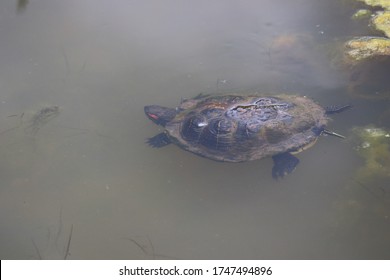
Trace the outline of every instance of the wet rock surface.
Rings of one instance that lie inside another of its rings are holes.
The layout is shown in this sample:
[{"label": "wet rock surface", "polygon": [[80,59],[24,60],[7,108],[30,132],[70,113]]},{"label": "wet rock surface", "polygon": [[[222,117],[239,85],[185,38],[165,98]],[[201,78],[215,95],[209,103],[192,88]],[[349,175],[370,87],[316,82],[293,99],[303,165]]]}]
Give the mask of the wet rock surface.
[{"label": "wet rock surface", "polygon": [[364,59],[385,55],[386,56],[390,56],[390,39],[386,38],[378,37],[370,37],[361,37],[351,40],[346,43],[346,53],[350,59],[356,62],[360,61]]},{"label": "wet rock surface", "polygon": [[371,21],[373,26],[378,30],[383,32],[387,37],[390,37],[390,10],[388,10],[381,12],[377,12],[375,16],[373,17]]},{"label": "wet rock surface", "polygon": [[[348,64],[354,64],[366,59],[368,59],[390,55],[390,0],[358,0],[359,2],[363,2],[373,9],[383,9],[373,13],[369,24],[372,25],[375,30],[382,32],[385,36],[365,36],[353,38],[345,44],[346,50],[346,59]],[[363,19],[372,12],[368,9],[360,9],[351,17],[355,19]]]}]

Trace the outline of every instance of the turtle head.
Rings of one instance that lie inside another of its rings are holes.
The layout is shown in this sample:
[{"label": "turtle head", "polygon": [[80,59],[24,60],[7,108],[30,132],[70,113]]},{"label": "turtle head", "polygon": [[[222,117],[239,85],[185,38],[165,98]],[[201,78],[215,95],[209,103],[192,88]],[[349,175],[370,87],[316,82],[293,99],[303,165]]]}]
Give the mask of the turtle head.
[{"label": "turtle head", "polygon": [[164,126],[176,116],[177,112],[175,109],[156,105],[148,105],[150,106],[145,106],[144,109],[146,116],[158,125]]}]

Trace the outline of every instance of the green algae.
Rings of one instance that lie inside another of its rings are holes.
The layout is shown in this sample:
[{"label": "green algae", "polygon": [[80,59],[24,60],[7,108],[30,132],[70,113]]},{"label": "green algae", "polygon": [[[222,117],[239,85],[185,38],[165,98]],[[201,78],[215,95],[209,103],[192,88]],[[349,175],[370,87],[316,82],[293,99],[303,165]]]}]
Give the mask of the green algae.
[{"label": "green algae", "polygon": [[378,30],[383,32],[386,36],[390,38],[390,10],[387,11],[379,12],[375,13],[377,14],[372,18],[372,23],[374,27]]},{"label": "green algae", "polygon": [[380,128],[372,126],[367,126],[365,127],[356,127],[352,129],[352,131],[357,143],[356,149],[358,153],[364,160],[364,165],[357,171],[356,178],[357,181],[365,184],[367,183],[371,183],[378,180],[382,181],[390,179],[390,131]]},{"label": "green algae", "polygon": [[346,43],[346,53],[347,57],[357,62],[358,61],[369,58],[379,56],[390,56],[390,39],[382,37],[374,37],[366,36],[364,37],[358,37],[351,40]]},{"label": "green algae", "polygon": [[357,11],[356,10],[355,14],[353,14],[351,18],[355,20],[359,20],[369,18],[372,14],[372,12],[370,10],[366,9],[361,9]]},{"label": "green algae", "polygon": [[[347,64],[353,64],[357,62],[379,56],[389,56],[390,54],[390,0],[356,0],[362,2],[373,8],[375,7],[379,7],[383,9],[383,11],[378,11],[373,14],[370,23],[376,30],[383,32],[385,36],[383,37],[364,36],[352,39],[345,44],[346,46]],[[351,18],[358,18],[367,17],[371,10],[367,9],[358,10]]]},{"label": "green algae", "polygon": [[390,1],[388,0],[358,0],[356,1],[363,2],[369,6],[374,7],[382,7],[383,9],[390,10]]}]

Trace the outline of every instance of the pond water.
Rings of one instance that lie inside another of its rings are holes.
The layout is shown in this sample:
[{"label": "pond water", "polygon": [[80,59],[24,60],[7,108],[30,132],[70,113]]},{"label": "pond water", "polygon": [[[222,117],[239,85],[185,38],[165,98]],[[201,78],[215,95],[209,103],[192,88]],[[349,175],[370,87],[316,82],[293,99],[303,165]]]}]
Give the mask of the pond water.
[{"label": "pond water", "polygon": [[[348,1],[322,0],[203,1],[55,0],[1,1],[0,6],[0,220],[0,259],[7,259],[351,259],[390,259],[390,193],[388,176],[367,183],[357,180],[356,173],[364,164],[351,137],[351,127],[371,124],[389,129],[389,99],[366,98],[350,93],[350,71],[333,60],[341,50],[336,46],[352,36],[370,33],[366,22],[354,22],[350,18],[357,6]],[[354,108],[334,117],[328,128],[348,137],[344,140],[334,137],[321,137],[315,146],[298,155],[301,163],[292,174],[279,181],[271,177],[272,159],[234,164],[215,162],[184,151],[173,145],[158,149],[150,148],[144,141],[162,130],[144,116],[143,106],[153,104],[174,107],[184,98],[190,98],[202,93],[233,93],[259,92],[269,94],[286,93],[306,95],[325,105],[352,103]],[[388,85],[376,84],[377,90]]]}]

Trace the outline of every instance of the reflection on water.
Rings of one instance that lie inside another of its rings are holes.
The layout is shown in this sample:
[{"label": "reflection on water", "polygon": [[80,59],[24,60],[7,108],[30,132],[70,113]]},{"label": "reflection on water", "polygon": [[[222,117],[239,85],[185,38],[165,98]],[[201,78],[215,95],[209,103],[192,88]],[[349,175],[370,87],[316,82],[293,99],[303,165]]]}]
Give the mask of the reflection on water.
[{"label": "reflection on water", "polygon": [[[369,32],[366,24],[352,23],[350,19],[356,9],[339,1],[283,0],[242,1],[235,3],[223,1],[195,1],[190,5],[182,1],[60,1],[39,0],[35,1],[1,1],[0,6],[0,154],[0,222],[0,258],[5,259],[165,259],[247,259],[390,258],[390,220],[388,176],[366,181],[357,179],[358,170],[367,162],[357,151],[352,128],[370,126],[388,128],[389,98],[367,98],[370,91],[381,92],[388,82],[381,76],[373,84],[371,72],[363,68],[350,69],[340,67],[334,60],[344,38]],[[354,109],[335,117],[330,127],[348,138],[322,137],[314,147],[298,155],[301,162],[299,168],[285,179],[276,181],[270,175],[272,159],[237,164],[219,163],[195,156],[172,145],[159,149],[152,149],[145,144],[145,139],[156,132],[156,127],[144,116],[143,106],[151,103],[174,107],[184,98],[191,98],[200,93],[255,92],[270,94],[287,93],[306,95],[324,105],[354,104]],[[389,64],[380,64],[385,71]]]}]

